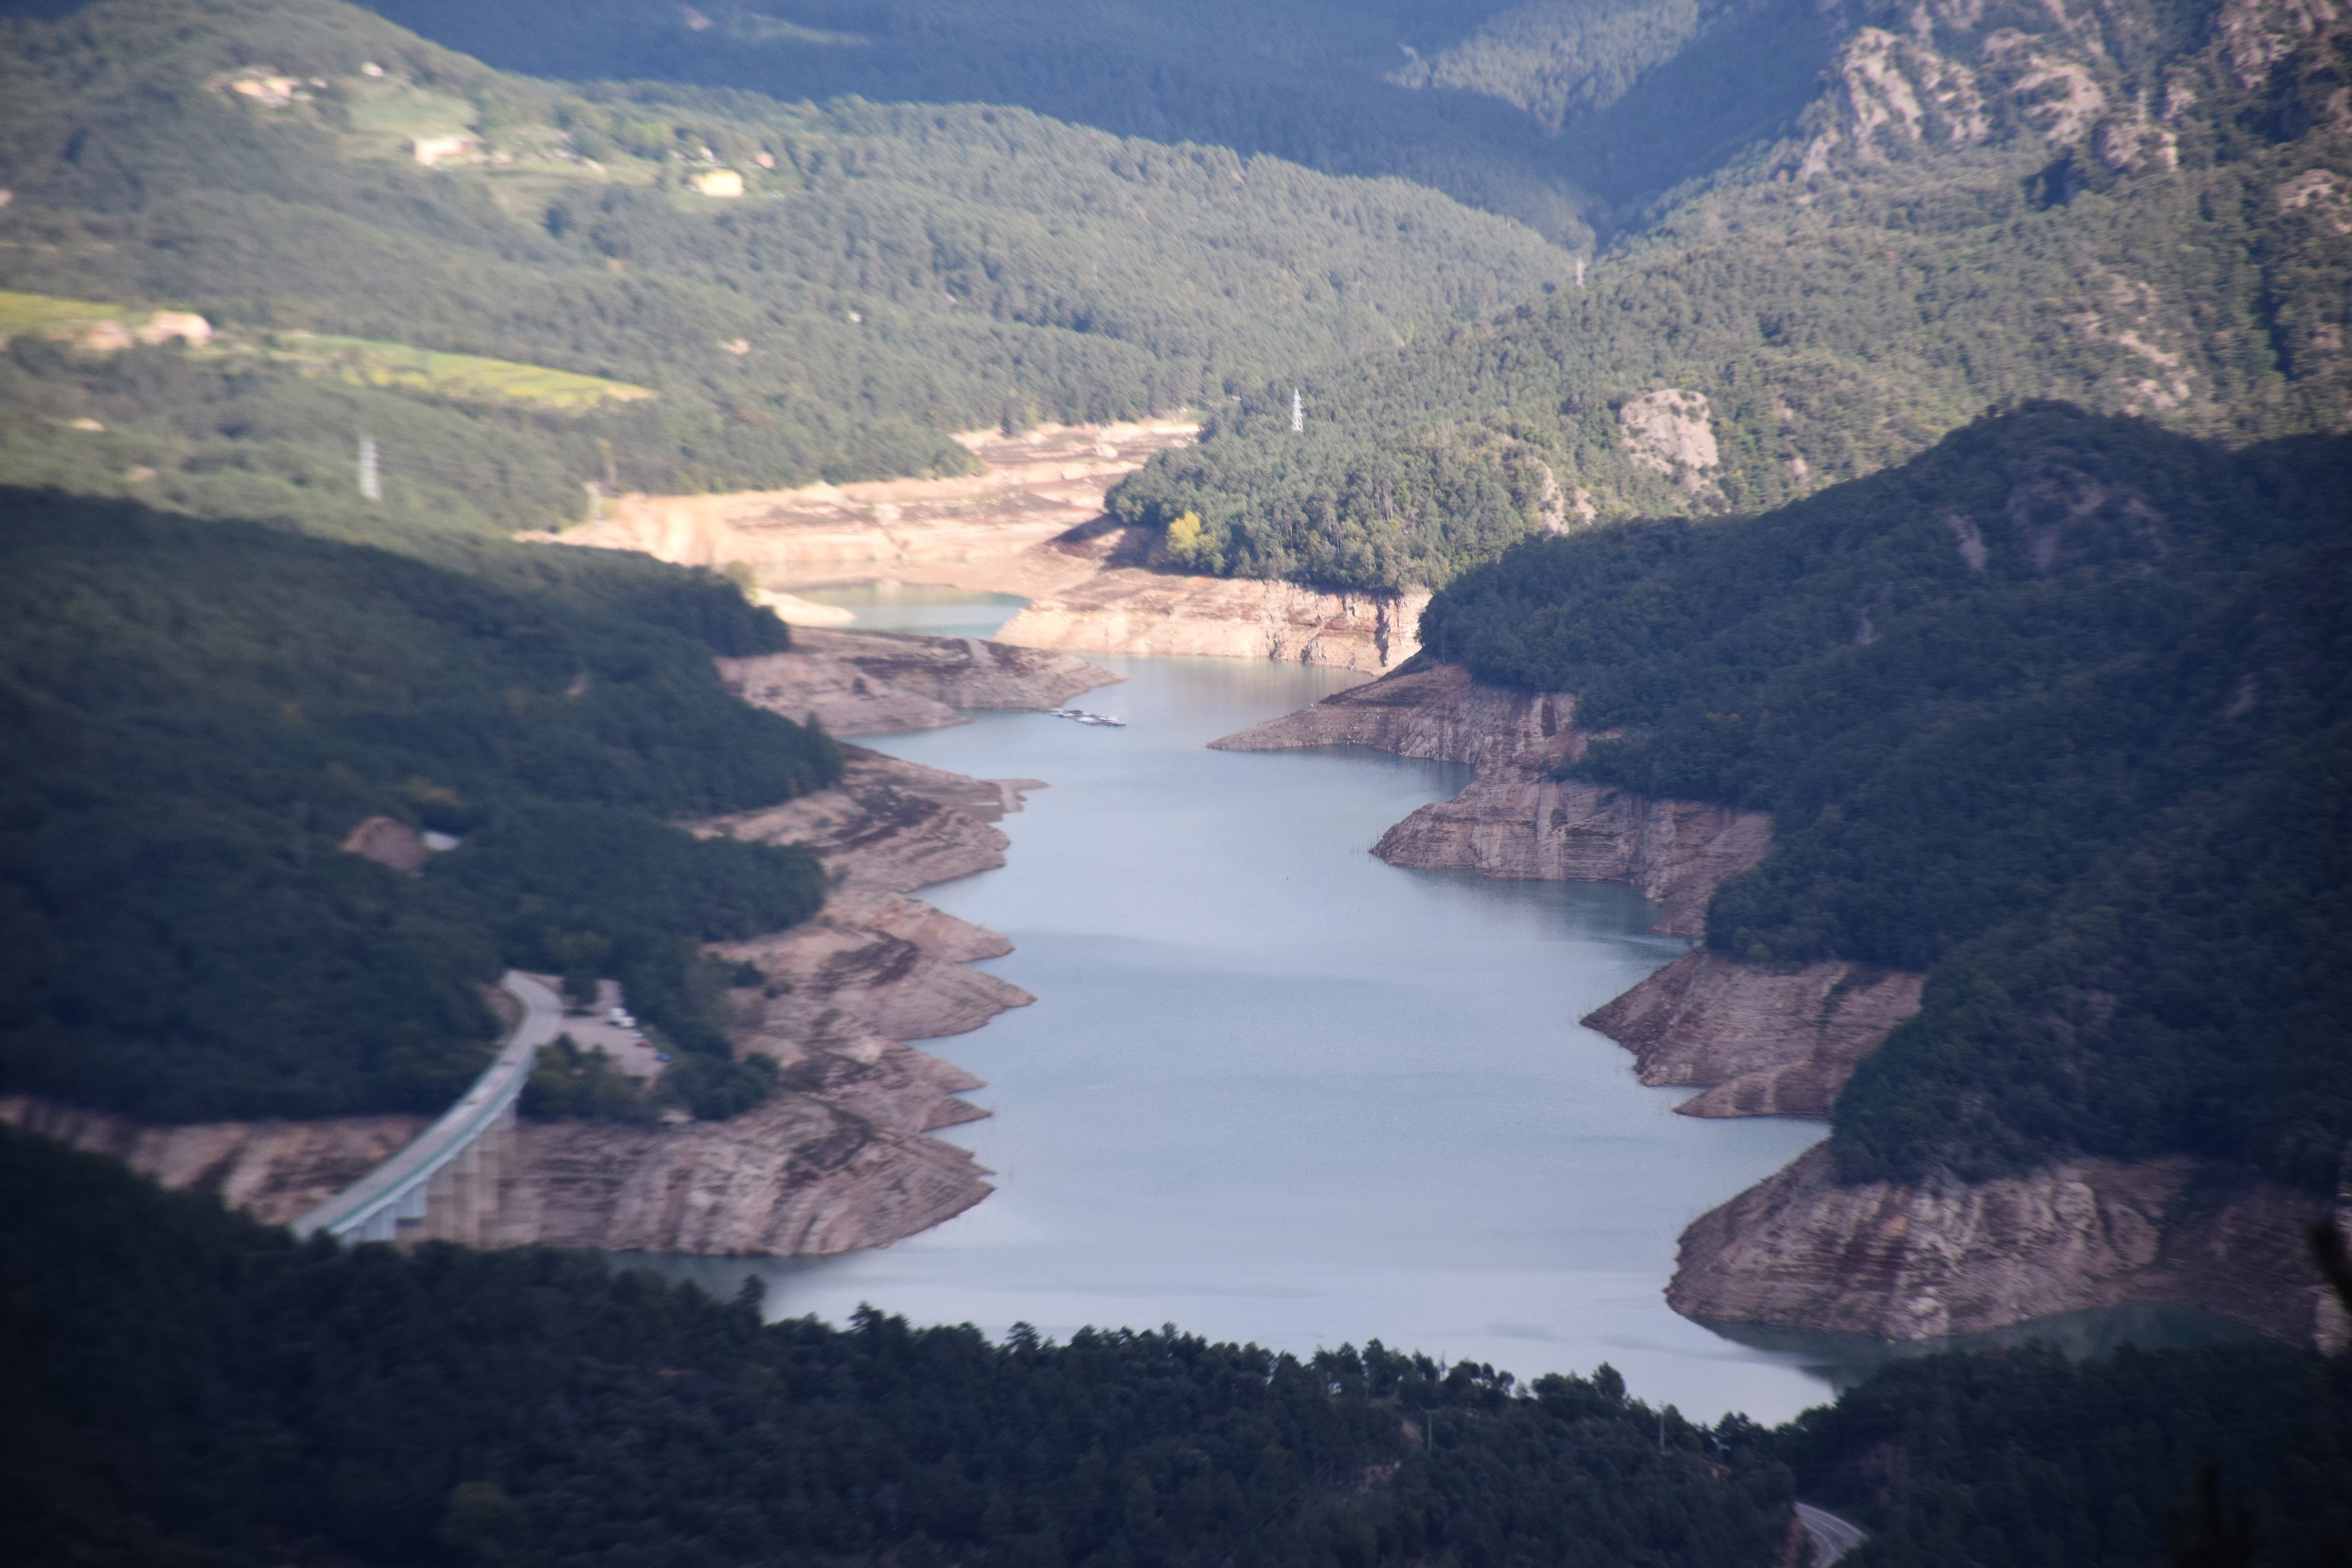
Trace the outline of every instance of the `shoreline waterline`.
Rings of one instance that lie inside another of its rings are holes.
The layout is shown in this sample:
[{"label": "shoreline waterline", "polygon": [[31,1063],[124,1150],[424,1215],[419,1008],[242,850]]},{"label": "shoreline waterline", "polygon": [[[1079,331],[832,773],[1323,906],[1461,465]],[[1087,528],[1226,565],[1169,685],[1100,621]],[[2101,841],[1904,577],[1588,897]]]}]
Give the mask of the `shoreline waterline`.
[{"label": "shoreline waterline", "polygon": [[[1362,681],[1343,670],[1238,661],[1103,658],[1128,681],[1088,694],[1087,707],[1129,719],[1127,729],[1087,728],[1034,714],[978,714],[969,727],[863,741],[907,759],[970,774],[1047,780],[1002,828],[1013,839],[1007,865],[918,895],[1013,941],[1015,952],[982,966],[1039,998],[975,1032],[924,1046],[989,1082],[967,1097],[994,1115],[940,1134],[994,1172],[998,1191],[968,1213],[885,1249],[818,1259],[625,1257],[730,1296],[748,1273],[766,1282],[769,1315],[844,1321],[863,1303],[920,1323],[973,1323],[994,1338],[1020,1322],[1058,1339],[1080,1327],[1176,1329],[1298,1354],[1366,1340],[1533,1376],[1614,1364],[1635,1396],[1706,1421],[1733,1409],[1772,1422],[1819,1403],[1883,1350],[1718,1332],[1675,1316],[1662,1299],[1683,1226],[1817,1143],[1820,1123],[1697,1121],[1671,1113],[1688,1091],[1642,1087],[1624,1051],[1574,1021],[1687,949],[1647,932],[1656,914],[1623,885],[1503,882],[1386,866],[1366,852],[1390,823],[1465,784],[1467,769],[1364,751],[1209,752],[1207,742]],[[877,592],[844,592],[865,627],[986,636],[1008,607]]]}]

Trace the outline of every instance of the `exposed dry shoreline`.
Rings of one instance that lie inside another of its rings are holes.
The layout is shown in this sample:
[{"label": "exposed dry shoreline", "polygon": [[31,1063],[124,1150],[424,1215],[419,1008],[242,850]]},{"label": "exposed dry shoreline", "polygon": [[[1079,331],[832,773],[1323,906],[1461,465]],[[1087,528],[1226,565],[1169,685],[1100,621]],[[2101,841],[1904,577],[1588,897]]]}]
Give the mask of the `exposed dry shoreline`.
[{"label": "exposed dry shoreline", "polygon": [[[524,1122],[474,1238],[489,1244],[542,1243],[624,1250],[800,1256],[887,1244],[962,1212],[992,1190],[969,1153],[925,1134],[985,1114],[960,1097],[982,1083],[952,1064],[903,1042],[964,1033],[1033,998],[968,964],[1012,950],[1006,939],[905,895],[916,888],[1003,865],[1007,839],[994,825],[1037,780],[977,780],[850,746],[842,785],[782,805],[698,824],[696,831],[759,841],[803,843],[819,856],[835,886],[823,912],[799,927],[713,949],[758,968],[764,983],[733,992],[738,1051],[770,1055],[782,1069],[783,1092],[749,1113],[724,1122],[663,1125]],[[955,707],[1048,707],[1116,677],[1074,658],[962,639],[797,632],[793,653],[721,664],[722,675],[744,699],[799,719],[814,713],[837,735],[964,723]],[[351,1184],[420,1132],[428,1118],[402,1115],[166,1126],[19,1096],[0,1099],[0,1119],[124,1161],[169,1186],[214,1193],[268,1223],[285,1223]]]},{"label": "exposed dry shoreline", "polygon": [[[2140,1301],[2192,1306],[2300,1343],[2341,1343],[2347,1327],[2302,1246],[2302,1225],[2321,1205],[2235,1168],[2197,1160],[2071,1161],[2000,1181],[1837,1186],[1819,1147],[1685,1229],[1668,1303],[1691,1318],[1917,1339],[1982,1333],[2058,1312]],[[1574,726],[1575,694],[1519,692],[1479,684],[1465,669],[1420,660],[1371,683],[1214,743],[1231,750],[1352,744],[1475,767],[1478,777],[1454,799],[1420,809],[1387,832],[1373,852],[1391,863],[1513,878],[1627,881],[1664,910],[1662,931],[1697,937],[1714,891],[1769,851],[1766,817],[1692,801],[1656,800],[1547,774],[1586,743]],[[1780,969],[1700,950],[1685,955],[1582,1021],[1630,1049],[1643,1082],[1701,1090],[1676,1109],[1686,1115],[1826,1117],[1857,1065],[1919,1008],[1923,976],[1835,961]],[[2338,1224],[2352,1222],[2352,1193],[2338,1196]]]},{"label": "exposed dry shoreline", "polygon": [[982,475],[698,497],[623,496],[604,519],[531,540],[636,551],[686,566],[750,568],[762,590],[778,592],[873,580],[1022,595],[1032,602],[996,634],[999,643],[1071,653],[1223,656],[1322,664],[1378,674],[1412,655],[1425,592],[1394,596],[1326,592],[1283,581],[1222,579],[1154,569],[1147,539],[1103,515],[1107,489],[1158,452],[1192,441],[1198,426],[1164,420],[1142,424],[1042,427],[1014,437],[982,432],[959,437],[984,466]]}]

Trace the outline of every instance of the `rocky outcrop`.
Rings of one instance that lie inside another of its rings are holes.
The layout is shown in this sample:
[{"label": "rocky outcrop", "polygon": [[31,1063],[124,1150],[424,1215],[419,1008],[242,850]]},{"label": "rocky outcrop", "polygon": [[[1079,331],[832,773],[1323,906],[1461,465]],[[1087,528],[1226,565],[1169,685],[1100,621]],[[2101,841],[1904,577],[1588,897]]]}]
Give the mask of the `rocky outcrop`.
[{"label": "rocky outcrop", "polygon": [[1387,831],[1373,852],[1390,863],[1425,869],[1465,869],[1502,879],[1631,882],[1665,911],[1660,929],[1683,936],[1699,934],[1706,903],[1722,882],[1757,863],[1770,845],[1767,817],[1700,802],[1651,800],[1612,787],[1549,777],[1557,763],[1580,752],[1585,738],[1573,727],[1574,695],[1520,692],[1479,683],[1460,666],[1419,661],[1385,677],[1213,743],[1221,749],[1256,750],[1330,745],[1361,745],[1408,757],[1469,764],[1478,776],[1454,799],[1422,808]]},{"label": "rocky outcrop", "polygon": [[1619,438],[1629,461],[1659,476],[1673,478],[1695,492],[1710,484],[1706,476],[1719,465],[1718,445],[1715,435],[1709,401],[1704,393],[1672,388],[1654,391],[1625,402],[1618,412]]},{"label": "rocky outcrop", "polygon": [[773,1255],[824,1254],[887,1243],[939,1223],[978,1202],[992,1189],[969,1153],[936,1140],[904,1134],[813,1095],[787,1092],[741,1116],[721,1122],[655,1128],[590,1123],[524,1124],[517,1139],[517,1168],[500,1199],[499,1239],[505,1244],[532,1242],[615,1250]]},{"label": "rocky outcrop", "polygon": [[285,1224],[349,1186],[416,1136],[430,1119],[413,1115],[381,1115],[301,1121],[259,1121],[157,1125],[117,1114],[19,1095],[0,1097],[0,1122],[121,1161],[167,1187],[211,1194],[269,1224]]},{"label": "rocky outcrop", "polygon": [[1034,998],[992,975],[965,967],[974,960],[1004,955],[1012,946],[998,934],[971,925],[919,901],[859,890],[844,890],[815,917],[784,933],[718,945],[711,950],[727,960],[749,962],[765,977],[762,987],[737,1002],[740,1046],[792,1066],[814,1049],[845,1050],[869,1057],[874,1040],[928,1039],[969,1032],[1007,1009],[1028,1005]]},{"label": "rocky outcrop", "polygon": [[[2053,1313],[2142,1301],[2192,1305],[2298,1341],[2347,1333],[2303,1249],[2302,1228],[2315,1206],[2308,1197],[2198,1160],[2074,1161],[1995,1182],[1838,1186],[1822,1147],[1690,1227],[1667,1300],[1689,1317],[1908,1338],[1980,1333]],[[1496,876],[1630,881],[1666,909],[1666,929],[1696,936],[1716,887],[1759,861],[1770,845],[1767,818],[1696,803],[1653,800],[1549,774],[1582,747],[1572,694],[1518,692],[1482,685],[1463,669],[1421,659],[1391,674],[1214,743],[1226,750],[1352,745],[1475,767],[1478,777],[1454,799],[1420,809],[1383,836],[1376,852],[1393,863],[1474,870]],[[1923,977],[1841,961],[1777,968],[1702,950],[1685,955],[1583,1020],[1630,1049],[1643,1082],[1704,1090],[1678,1108],[1686,1114],[1827,1116],[1857,1064],[1919,1009]]]},{"label": "rocky outcrop", "polygon": [[1505,879],[1626,882],[1664,910],[1657,930],[1695,938],[1704,934],[1706,906],[1720,883],[1756,864],[1770,845],[1769,821],[1765,815],[1696,801],[1653,800],[1613,788],[1506,769],[1482,774],[1454,798],[1422,808],[1384,833],[1373,852],[1389,863],[1423,869],[1465,869]]},{"label": "rocky outcrop", "polygon": [[1415,758],[1466,764],[1483,772],[1506,768],[1540,769],[1566,754],[1570,745],[1574,694],[1533,694],[1479,683],[1462,666],[1416,658],[1377,681],[1339,692],[1305,709],[1257,725],[1212,743],[1213,749],[1251,751],[1345,745],[1362,746]]},{"label": "rocky outcrop", "polygon": [[[1378,674],[1412,656],[1425,591],[1398,596],[1328,593],[1290,583],[1223,579],[1149,569],[1157,531],[1118,526],[1103,512],[1108,486],[1160,451],[1191,442],[1198,427],[1176,421],[1131,425],[1043,427],[1016,437],[982,433],[961,437],[983,467],[979,475],[704,497],[622,497],[609,517],[559,533],[526,534],[527,540],[638,551],[683,565],[750,570],[757,592],[798,627],[796,653],[841,658],[798,621],[788,590],[857,581],[899,582],[1021,595],[1033,601],[997,634],[996,643],[1055,653],[1238,657],[1326,664]],[[942,695],[908,670],[885,674],[855,659],[868,680],[956,707],[1055,706]],[[869,694],[810,689],[814,711],[839,734],[877,733],[836,726],[825,704]],[[925,726],[952,722],[936,710],[903,710]],[[825,675],[830,688],[853,678]]]},{"label": "rocky outcrop", "polygon": [[1702,950],[1689,953],[1580,1021],[1632,1051],[1642,1082],[1654,1086],[1691,1085],[1706,1090],[1676,1108],[1682,1113],[1707,1117],[1769,1115],[1825,1118],[1856,1065],[1920,1007],[1922,976],[1836,961],[1776,970]]},{"label": "rocky outcrop", "polygon": [[968,722],[957,709],[1052,709],[1085,691],[1118,681],[1119,676],[1071,655],[974,638],[850,632],[798,627],[789,653],[716,660],[722,680],[741,700],[803,723],[813,718],[838,737],[944,727]]},{"label": "rocky outcrop", "polygon": [[852,746],[845,747],[845,779],[840,785],[771,808],[707,820],[692,828],[701,835],[758,842],[803,844],[824,861],[837,887],[895,894],[1003,866],[1009,839],[984,818],[1017,809],[1022,790],[1043,786],[1034,780],[977,780]]},{"label": "rocky outcrop", "polygon": [[2304,1241],[2304,1227],[2325,1207],[2308,1195],[2262,1182],[2239,1170],[2182,1156],[2137,1163],[2076,1159],[1994,1181],[1835,1184],[1828,1150],[1820,1148],[1695,1222],[1684,1234],[1668,1303],[1697,1320],[1778,1324],[1906,1340],[1980,1333],[2060,1312],[2147,1301],[2194,1307],[2250,1324],[2283,1338],[2308,1343],[2335,1320]]},{"label": "rocky outcrop", "polygon": [[1110,568],[1027,605],[997,633],[1001,640],[1040,649],[1164,656],[1217,656],[1324,664],[1377,674],[1393,667],[1418,652],[1417,627],[1426,591],[1393,596],[1327,592],[1286,581],[1201,577],[1130,568]]}]

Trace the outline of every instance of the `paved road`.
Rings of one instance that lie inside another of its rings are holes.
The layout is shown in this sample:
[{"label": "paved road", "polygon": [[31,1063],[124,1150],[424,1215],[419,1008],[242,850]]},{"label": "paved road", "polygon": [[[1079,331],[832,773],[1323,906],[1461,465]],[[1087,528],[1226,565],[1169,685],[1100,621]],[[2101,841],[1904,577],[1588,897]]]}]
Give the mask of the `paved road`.
[{"label": "paved road", "polygon": [[358,1182],[294,1221],[296,1234],[306,1237],[322,1229],[340,1238],[387,1239],[392,1218],[444,1166],[509,1108],[530,1074],[539,1047],[552,1042],[564,1025],[562,1000],[541,982],[512,970],[500,979],[500,987],[524,1005],[524,1014],[495,1060],[453,1107],[415,1139]]},{"label": "paved road", "polygon": [[1867,1540],[1866,1533],[1853,1522],[1811,1505],[1798,1501],[1794,1506],[1799,1519],[1820,1549],[1812,1568],[1827,1568]]}]

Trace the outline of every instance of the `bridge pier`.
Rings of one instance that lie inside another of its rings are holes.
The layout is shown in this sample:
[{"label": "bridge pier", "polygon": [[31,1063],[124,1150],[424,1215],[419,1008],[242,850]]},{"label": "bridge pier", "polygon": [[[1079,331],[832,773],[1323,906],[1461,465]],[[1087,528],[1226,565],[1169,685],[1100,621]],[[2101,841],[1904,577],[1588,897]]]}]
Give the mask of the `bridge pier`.
[{"label": "bridge pier", "polygon": [[523,1013],[491,1065],[443,1117],[361,1181],[295,1221],[294,1230],[305,1237],[322,1231],[346,1242],[446,1239],[478,1246],[496,1242],[501,1185],[514,1155],[517,1101],[542,1045],[551,1042],[562,1026],[562,1003],[547,983],[510,971],[500,986],[523,1005]]}]

